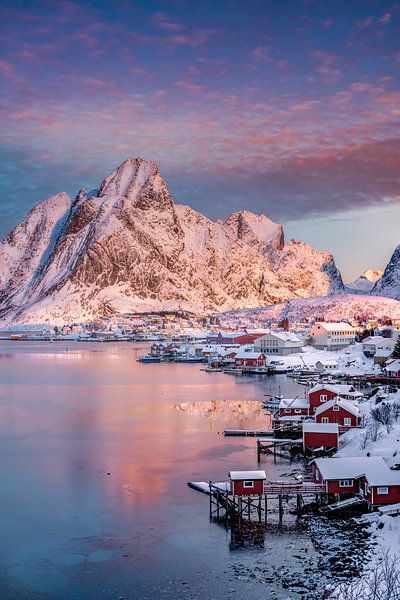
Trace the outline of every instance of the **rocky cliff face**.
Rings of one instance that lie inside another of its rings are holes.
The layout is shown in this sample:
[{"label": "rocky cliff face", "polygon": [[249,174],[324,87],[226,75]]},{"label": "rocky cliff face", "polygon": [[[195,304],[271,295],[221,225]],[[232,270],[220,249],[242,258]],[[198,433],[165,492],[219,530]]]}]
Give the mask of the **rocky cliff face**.
[{"label": "rocky cliff face", "polygon": [[175,309],[180,308],[195,311],[218,310],[267,305],[289,298],[343,292],[343,283],[331,255],[319,252],[306,244],[293,240],[285,245],[282,227],[263,215],[255,215],[246,211],[235,213],[225,220],[214,222],[187,206],[175,205],[155,163],[143,159],[133,158],[125,161],[102,182],[96,196],[80,191],[73,202],[66,194],[58,194],[40,204],[0,243],[0,316],[9,321],[38,322],[80,321],[102,317],[115,312]]},{"label": "rocky cliff face", "polygon": [[377,281],[372,289],[371,294],[388,297],[393,299],[400,300],[400,245],[398,245],[395,250],[381,278]]}]

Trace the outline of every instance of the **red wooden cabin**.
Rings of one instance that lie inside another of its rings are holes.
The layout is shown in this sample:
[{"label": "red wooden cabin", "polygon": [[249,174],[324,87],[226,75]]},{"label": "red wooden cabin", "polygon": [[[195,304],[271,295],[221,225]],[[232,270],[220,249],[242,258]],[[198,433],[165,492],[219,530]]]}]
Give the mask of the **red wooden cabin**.
[{"label": "red wooden cabin", "polygon": [[336,397],[316,408],[315,413],[315,421],[318,423],[336,423],[342,427],[347,428],[357,427],[360,423],[359,410],[357,405],[351,402],[338,397]]},{"label": "red wooden cabin", "polygon": [[356,392],[353,386],[349,385],[317,385],[310,389],[309,394],[310,413],[311,415],[315,413],[316,408],[338,396],[350,400],[354,400],[363,395],[357,392]]},{"label": "red wooden cabin", "polygon": [[317,448],[334,449],[338,448],[339,429],[338,424],[308,423],[303,423],[303,446],[304,450],[313,450]]},{"label": "red wooden cabin", "polygon": [[231,471],[229,474],[231,489],[231,493],[236,496],[251,495],[262,495],[264,491],[264,482],[266,479],[266,473],[262,469],[257,471]]}]

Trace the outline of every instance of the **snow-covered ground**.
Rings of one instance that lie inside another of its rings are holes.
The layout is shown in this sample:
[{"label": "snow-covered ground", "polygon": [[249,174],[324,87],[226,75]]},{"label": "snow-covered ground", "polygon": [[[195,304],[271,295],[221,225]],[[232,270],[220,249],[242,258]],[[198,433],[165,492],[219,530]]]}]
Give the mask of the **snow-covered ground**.
[{"label": "snow-covered ground", "polygon": [[315,349],[311,346],[304,346],[302,352],[286,356],[272,356],[271,359],[281,361],[287,366],[303,366],[312,367],[319,361],[336,361],[338,364],[338,370],[332,372],[333,376],[337,372],[348,375],[378,374],[382,371],[379,366],[373,364],[373,359],[364,356],[361,343],[357,343],[338,351],[327,351]]}]

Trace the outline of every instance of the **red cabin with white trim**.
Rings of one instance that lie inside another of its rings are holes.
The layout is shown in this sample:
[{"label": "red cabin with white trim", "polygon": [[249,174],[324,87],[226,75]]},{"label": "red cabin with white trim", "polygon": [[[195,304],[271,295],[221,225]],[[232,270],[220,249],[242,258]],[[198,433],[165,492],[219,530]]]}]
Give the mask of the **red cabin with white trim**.
[{"label": "red cabin with white trim", "polygon": [[317,385],[310,389],[309,393],[310,415],[314,414],[316,409],[323,404],[338,396],[350,400],[355,400],[360,397],[363,397],[361,393],[355,391],[354,387],[350,385]]},{"label": "red cabin with white trim", "polygon": [[266,473],[262,469],[257,471],[230,471],[229,476],[231,489],[231,493],[236,496],[262,495],[264,491],[264,482],[266,479]]},{"label": "red cabin with white trim", "polygon": [[281,399],[279,406],[279,416],[283,417],[286,416],[308,416],[309,410],[309,404],[307,398],[296,398],[292,399]]},{"label": "red cabin with white trim", "polygon": [[235,367],[264,367],[266,363],[266,356],[262,353],[250,351],[248,352],[238,352],[234,358]]},{"label": "red cabin with white trim", "polygon": [[357,427],[360,423],[359,410],[357,405],[342,398],[336,397],[316,408],[315,413],[315,421],[318,423],[337,423],[340,427],[348,429],[353,427]]}]

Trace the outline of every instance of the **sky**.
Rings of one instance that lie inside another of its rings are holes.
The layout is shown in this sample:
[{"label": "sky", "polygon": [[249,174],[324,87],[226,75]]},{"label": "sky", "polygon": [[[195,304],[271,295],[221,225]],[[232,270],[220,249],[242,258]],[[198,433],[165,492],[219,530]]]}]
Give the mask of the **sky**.
[{"label": "sky", "polygon": [[185,203],[214,219],[244,209],[265,214],[284,225],[287,238],[295,237],[333,253],[346,281],[368,268],[383,268],[400,239],[400,3],[371,0],[202,1],[56,0],[0,2],[0,237],[6,235],[36,203],[61,190],[74,196],[80,188],[93,189],[116,166],[129,156],[142,156],[156,161],[176,203]]}]

